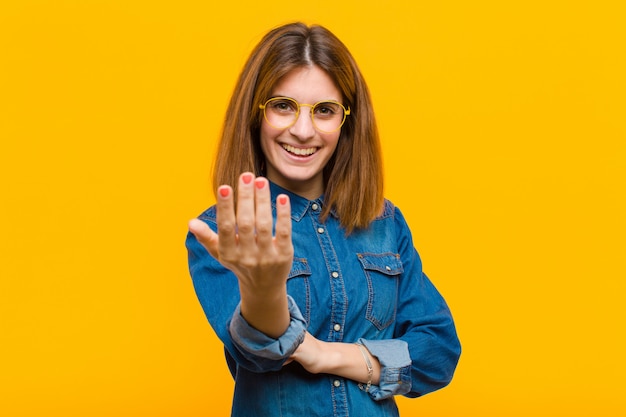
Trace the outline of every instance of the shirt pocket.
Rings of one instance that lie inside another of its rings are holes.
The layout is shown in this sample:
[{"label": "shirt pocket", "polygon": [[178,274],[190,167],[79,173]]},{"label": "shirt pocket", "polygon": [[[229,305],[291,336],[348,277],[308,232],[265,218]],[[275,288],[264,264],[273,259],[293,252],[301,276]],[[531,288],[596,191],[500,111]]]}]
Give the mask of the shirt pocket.
[{"label": "shirt pocket", "polygon": [[307,324],[310,323],[310,318],[311,310],[310,306],[311,302],[310,283],[311,270],[306,258],[298,258],[294,257],[287,282],[287,293],[293,298],[305,319]]},{"label": "shirt pocket", "polygon": [[399,282],[400,275],[404,272],[399,254],[389,253],[376,254],[372,253],[356,253],[363,269],[367,284],[368,290],[368,302],[366,310],[366,318],[380,330],[384,329],[394,322],[396,314]]}]

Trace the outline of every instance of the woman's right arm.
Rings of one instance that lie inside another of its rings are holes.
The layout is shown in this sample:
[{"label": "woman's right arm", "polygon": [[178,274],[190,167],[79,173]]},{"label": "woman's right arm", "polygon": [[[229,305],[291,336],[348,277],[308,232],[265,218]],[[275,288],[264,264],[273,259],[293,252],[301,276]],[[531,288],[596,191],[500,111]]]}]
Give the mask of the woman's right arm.
[{"label": "woman's right arm", "polygon": [[287,300],[286,283],[293,258],[293,246],[291,240],[291,224],[289,200],[285,194],[277,197],[276,237],[272,235],[273,221],[270,192],[268,180],[260,177],[255,179],[251,173],[243,173],[239,180],[236,211],[232,187],[224,185],[218,189],[217,214],[217,225],[219,234],[210,229],[204,222],[196,219],[189,222],[189,229],[212,256],[234,273],[238,280],[241,299],[241,314],[251,326],[270,337],[276,338],[283,334],[289,325],[289,313]]},{"label": "woman's right arm", "polygon": [[[277,339],[271,338],[249,325],[241,315],[239,288],[237,277],[217,261],[198,241],[193,233],[189,232],[186,239],[189,267],[195,292],[205,314],[213,330],[221,341],[232,360],[229,364],[234,377],[236,370],[232,366],[237,365],[254,372],[263,372],[280,370],[284,363],[303,340],[306,324],[296,304],[288,299],[290,322],[286,332]],[[200,221],[204,222],[213,230],[217,230],[216,223],[215,206],[199,216]]]}]

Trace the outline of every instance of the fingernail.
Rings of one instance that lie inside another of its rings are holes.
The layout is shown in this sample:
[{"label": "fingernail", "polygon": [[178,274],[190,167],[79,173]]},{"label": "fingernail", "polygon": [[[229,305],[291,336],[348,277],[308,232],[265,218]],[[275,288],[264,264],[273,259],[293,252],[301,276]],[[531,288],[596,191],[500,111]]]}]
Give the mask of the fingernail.
[{"label": "fingernail", "polygon": [[221,197],[225,198],[229,196],[230,192],[230,189],[227,187],[220,187],[218,191]]},{"label": "fingernail", "polygon": [[278,199],[279,204],[284,205],[288,204],[287,203],[287,197],[285,196],[279,196]]},{"label": "fingernail", "polygon": [[263,189],[265,186],[265,180],[261,178],[257,178],[255,181],[256,188],[261,189]]},{"label": "fingernail", "polygon": [[252,174],[247,173],[242,176],[242,179],[245,184],[249,184],[252,180],[253,177]]}]

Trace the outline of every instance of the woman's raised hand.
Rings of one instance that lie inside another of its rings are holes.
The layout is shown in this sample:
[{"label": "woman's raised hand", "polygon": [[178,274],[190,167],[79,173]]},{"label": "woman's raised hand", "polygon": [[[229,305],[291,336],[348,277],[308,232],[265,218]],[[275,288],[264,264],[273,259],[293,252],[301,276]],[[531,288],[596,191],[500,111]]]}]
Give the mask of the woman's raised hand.
[{"label": "woman's raised hand", "polygon": [[293,246],[291,238],[291,214],[289,198],[283,194],[277,196],[275,236],[272,232],[273,222],[270,190],[268,179],[261,177],[255,178],[252,173],[243,173],[239,179],[236,208],[232,188],[226,185],[218,187],[217,216],[218,233],[213,232],[205,223],[197,219],[189,221],[189,229],[212,256],[238,277],[241,296],[241,312],[250,325],[272,337],[278,337],[285,331],[289,323],[286,293],[286,283],[293,259]]}]

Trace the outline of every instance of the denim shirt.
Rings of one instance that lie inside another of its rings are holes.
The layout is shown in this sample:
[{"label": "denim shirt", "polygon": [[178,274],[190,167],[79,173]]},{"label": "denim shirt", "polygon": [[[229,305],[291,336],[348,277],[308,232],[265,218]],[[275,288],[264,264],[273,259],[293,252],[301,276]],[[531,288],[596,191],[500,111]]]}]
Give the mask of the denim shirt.
[{"label": "denim shirt", "polygon": [[[324,199],[307,200],[271,183],[272,202],[281,192],[290,196],[292,211],[292,234],[294,257],[287,283],[288,302],[291,318],[289,328],[276,340],[250,327],[240,313],[240,298],[237,278],[206,252],[192,234],[188,234],[186,242],[190,271],[197,296],[212,327],[224,345],[227,363],[236,382],[231,416],[259,417],[278,416],[399,416],[393,395],[417,397],[445,386],[451,381],[460,353],[460,346],[451,314],[443,298],[423,272],[420,258],[413,245],[410,231],[399,209],[386,200],[383,213],[366,229],[358,229],[347,236],[334,214],[324,222],[319,219]],[[366,391],[355,381],[328,374],[311,374],[296,362],[283,365],[303,340],[305,330],[322,341],[354,343],[360,341],[381,364],[380,382]],[[198,217],[216,231],[216,209],[214,205]]]}]

